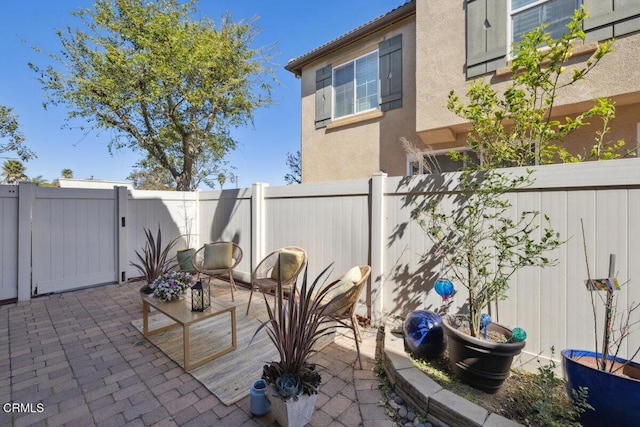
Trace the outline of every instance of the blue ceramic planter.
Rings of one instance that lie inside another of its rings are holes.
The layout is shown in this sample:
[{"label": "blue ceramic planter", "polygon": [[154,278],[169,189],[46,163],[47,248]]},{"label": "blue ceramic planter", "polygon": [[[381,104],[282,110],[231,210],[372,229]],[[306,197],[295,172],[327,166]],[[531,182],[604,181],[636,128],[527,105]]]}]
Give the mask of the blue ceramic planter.
[{"label": "blue ceramic planter", "polygon": [[[595,410],[588,410],[582,414],[580,421],[585,427],[596,426],[612,426],[623,427],[640,426],[640,380],[605,372],[579,362],[580,358],[596,358],[596,353],[587,351],[568,349],[561,352],[567,392],[571,396],[571,390],[583,387],[588,387],[588,394],[587,401]],[[640,364],[630,362],[628,366],[633,370],[640,370]],[[616,358],[615,362],[626,363],[626,359]],[[608,360],[614,360],[614,356],[610,356]]]}]

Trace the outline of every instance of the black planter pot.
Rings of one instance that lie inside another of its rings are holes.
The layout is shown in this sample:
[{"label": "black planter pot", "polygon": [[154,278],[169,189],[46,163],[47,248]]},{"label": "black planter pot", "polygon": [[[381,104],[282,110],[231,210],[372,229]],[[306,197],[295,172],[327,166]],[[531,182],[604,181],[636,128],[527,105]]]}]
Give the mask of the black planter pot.
[{"label": "black planter pot", "polygon": [[[442,324],[448,338],[449,358],[456,376],[466,383],[480,390],[493,394],[497,392],[504,381],[508,378],[513,358],[518,355],[525,346],[525,342],[505,343],[496,343],[473,337],[460,331],[453,325],[451,316],[443,318]],[[511,337],[511,330],[499,324],[491,323],[488,327],[488,331],[493,331],[503,334],[507,338]]]},{"label": "black planter pot", "polygon": [[153,293],[153,289],[147,284],[144,285],[139,289],[140,293],[147,294],[147,295]]}]

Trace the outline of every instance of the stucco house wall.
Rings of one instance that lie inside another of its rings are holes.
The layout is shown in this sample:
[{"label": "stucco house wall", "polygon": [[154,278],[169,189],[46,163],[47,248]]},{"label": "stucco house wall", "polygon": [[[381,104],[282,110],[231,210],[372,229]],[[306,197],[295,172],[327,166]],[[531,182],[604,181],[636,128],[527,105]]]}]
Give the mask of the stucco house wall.
[{"label": "stucco house wall", "polygon": [[[505,43],[499,58],[492,57],[484,63],[470,62],[477,44],[474,31],[467,32],[470,25],[478,29],[478,18],[491,20],[488,32],[499,28],[503,37],[507,30],[509,0],[413,0],[289,62],[286,68],[301,78],[302,116],[301,130],[302,182],[367,178],[380,170],[391,176],[406,176],[408,155],[399,140],[404,137],[419,150],[432,149],[444,154],[448,149],[465,147],[466,137],[471,125],[447,110],[447,96],[452,89],[462,99],[473,79],[485,79],[500,92],[512,84]],[[626,140],[626,147],[633,153],[640,143],[640,0],[582,0],[588,11],[593,11],[585,42],[576,43],[568,66],[582,67],[591,58],[599,42],[615,36],[614,52],[607,55],[585,80],[559,91],[553,115],[570,117],[591,107],[596,97],[609,97],[615,102],[617,115],[611,123],[607,141]],[[328,66],[333,68],[375,50],[380,43],[402,34],[402,107],[385,111],[378,109],[317,125],[318,71]],[[595,132],[603,127],[597,118],[590,125],[571,135],[565,142],[571,153],[584,155],[594,143]],[[486,36],[487,44],[499,38]]]},{"label": "stucco house wall", "polygon": [[[391,175],[404,175],[406,171],[406,155],[400,143],[400,136],[416,140],[415,131],[415,19],[413,17],[402,22],[380,30],[353,44],[346,46],[331,53],[302,68],[302,115],[301,132],[302,182],[311,182],[350,179],[368,177],[381,170]],[[316,129],[314,121],[316,102],[316,71],[328,65],[337,66],[355,58],[376,50],[381,42],[402,33],[402,58],[403,92],[402,107],[384,112],[377,110],[358,114],[332,121],[327,127]]]},{"label": "stucco house wall", "polygon": [[[468,124],[446,109],[447,95],[453,89],[462,100],[470,84],[476,77],[492,83],[497,90],[502,91],[511,84],[509,69],[507,64],[495,71],[468,79],[466,74],[465,27],[466,2],[417,0],[416,11],[416,79],[418,83],[416,89],[416,131],[425,145],[435,149],[464,145]],[[640,120],[640,32],[636,31],[616,38],[613,52],[606,56],[594,70],[588,74],[586,80],[562,89],[558,94],[555,116],[571,115],[589,108],[596,97],[609,97],[616,103],[617,117],[611,124],[610,140],[626,139],[628,146],[635,146],[638,138],[637,124]],[[597,45],[596,37],[587,33],[587,39],[584,44],[577,44],[574,49],[576,53],[569,62],[571,67],[582,67],[591,57]],[[600,123],[594,122],[590,127],[572,136],[565,142],[572,151],[580,152],[592,143],[595,129]],[[588,11],[594,0],[586,0],[585,5]]]}]

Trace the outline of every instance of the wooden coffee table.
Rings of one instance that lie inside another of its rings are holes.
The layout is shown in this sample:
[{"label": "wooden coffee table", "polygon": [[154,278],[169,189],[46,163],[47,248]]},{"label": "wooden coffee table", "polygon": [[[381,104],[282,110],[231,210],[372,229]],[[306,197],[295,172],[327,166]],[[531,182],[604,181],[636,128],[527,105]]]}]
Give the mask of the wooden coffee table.
[{"label": "wooden coffee table", "polygon": [[[211,306],[203,312],[195,312],[191,311],[191,304],[189,296],[185,296],[183,300],[164,302],[149,295],[142,295],[143,327],[143,335],[146,337],[162,332],[174,327],[179,326],[183,326],[184,371],[189,371],[201,365],[230,352],[235,350],[237,346],[236,325],[236,306],[222,301],[211,301]],[[219,350],[212,354],[192,362],[190,352],[190,335],[189,330],[190,326],[196,323],[226,313],[230,313],[232,340],[231,346]],[[171,324],[151,330],[149,330],[148,323],[149,307],[153,307],[159,312],[174,320],[176,322]]]}]

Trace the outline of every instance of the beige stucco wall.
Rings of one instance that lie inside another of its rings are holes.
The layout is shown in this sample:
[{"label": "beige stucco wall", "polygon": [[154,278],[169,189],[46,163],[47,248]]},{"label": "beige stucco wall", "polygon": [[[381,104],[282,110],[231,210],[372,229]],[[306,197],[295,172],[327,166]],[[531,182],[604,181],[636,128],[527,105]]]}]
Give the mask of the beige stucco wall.
[{"label": "beige stucco wall", "polygon": [[[416,53],[416,130],[425,144],[435,149],[447,146],[461,145],[464,141],[463,121],[446,109],[447,96],[452,89],[463,99],[470,82],[465,79],[465,18],[464,1],[439,1],[417,0],[416,21],[417,46]],[[614,45],[615,51],[605,57],[584,81],[560,91],[556,104],[558,114],[570,114],[584,108],[586,102],[598,97],[609,97],[614,99],[619,110],[625,108],[624,119],[616,119],[614,131],[635,142],[637,131],[636,125],[640,120],[640,32],[618,38]],[[497,77],[492,73],[481,77],[495,84],[498,90],[506,88],[510,83],[509,75]],[[573,57],[574,66],[584,65],[590,54]],[[574,141],[567,141],[572,145],[578,143]],[[585,140],[581,134],[579,139]]]},{"label": "beige stucco wall", "polygon": [[[302,181],[306,183],[333,180],[368,178],[375,172],[384,171],[390,176],[404,175],[406,171],[406,155],[400,143],[400,136],[417,142],[415,116],[415,20],[410,18],[375,33],[353,45],[345,47],[303,68],[301,80],[302,92],[301,152],[302,156]],[[403,107],[382,113],[365,113],[330,124],[327,128],[315,129],[315,80],[316,70],[329,64],[336,66],[354,58],[377,49],[379,43],[402,32],[403,76]]]}]

